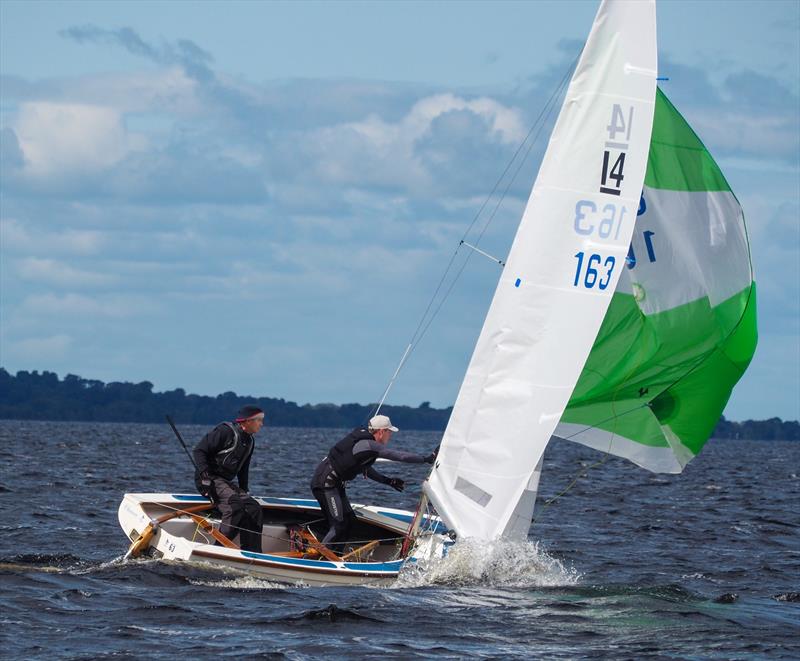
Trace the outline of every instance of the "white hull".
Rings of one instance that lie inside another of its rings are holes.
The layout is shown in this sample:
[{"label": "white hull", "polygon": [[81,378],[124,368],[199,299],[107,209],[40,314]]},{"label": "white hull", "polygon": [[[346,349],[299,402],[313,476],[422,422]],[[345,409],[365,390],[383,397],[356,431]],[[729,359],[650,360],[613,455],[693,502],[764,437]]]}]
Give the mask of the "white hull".
[{"label": "white hull", "polygon": [[[188,515],[177,516],[159,525],[149,544],[148,553],[159,558],[207,563],[215,567],[238,570],[276,582],[321,586],[338,585],[391,584],[405,564],[413,564],[434,554],[442,555],[449,539],[443,535],[428,533],[425,543],[416,548],[404,559],[399,558],[399,546],[413,517],[413,512],[382,507],[353,505],[359,524],[382,540],[362,561],[337,561],[286,556],[293,549],[287,526],[292,521],[303,522],[322,519],[319,504],[314,500],[279,498],[258,498],[264,512],[264,527],[262,535],[262,554],[214,545],[214,540]],[[159,517],[188,507],[210,503],[201,496],[159,493],[125,494],[118,512],[120,525],[129,539],[135,540],[144,529]],[[437,532],[443,532],[443,526],[435,516],[425,522]]]}]

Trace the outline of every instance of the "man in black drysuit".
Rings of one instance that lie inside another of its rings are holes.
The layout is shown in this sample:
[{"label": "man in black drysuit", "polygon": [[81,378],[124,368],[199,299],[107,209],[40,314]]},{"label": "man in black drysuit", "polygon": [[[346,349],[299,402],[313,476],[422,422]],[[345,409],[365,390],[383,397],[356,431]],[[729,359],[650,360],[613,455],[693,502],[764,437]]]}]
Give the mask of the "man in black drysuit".
[{"label": "man in black drysuit", "polygon": [[377,415],[370,420],[367,428],[357,428],[331,448],[328,454],[316,468],[311,484],[312,493],[320,504],[330,527],[321,542],[329,547],[346,541],[355,516],[345,491],[345,483],[362,473],[373,480],[390,486],[399,491],[403,491],[405,485],[402,479],[385,477],[371,466],[380,458],[407,463],[434,463],[436,452],[426,456],[386,448],[393,432],[398,431],[387,416]]},{"label": "man in black drysuit", "polygon": [[[195,482],[200,493],[212,500],[222,514],[219,532],[232,540],[239,532],[241,549],[260,553],[263,516],[261,505],[248,494],[249,468],[255,442],[254,436],[263,426],[264,412],[256,406],[243,406],[234,423],[224,422],[205,435],[193,450],[196,467]],[[239,485],[232,484],[235,477]]]}]

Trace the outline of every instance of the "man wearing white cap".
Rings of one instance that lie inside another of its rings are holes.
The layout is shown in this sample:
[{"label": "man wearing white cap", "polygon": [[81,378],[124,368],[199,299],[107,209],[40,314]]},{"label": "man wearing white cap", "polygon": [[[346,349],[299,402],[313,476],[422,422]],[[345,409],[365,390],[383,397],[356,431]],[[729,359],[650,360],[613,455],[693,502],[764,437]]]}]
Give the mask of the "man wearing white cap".
[{"label": "man wearing white cap", "polygon": [[346,542],[350,528],[355,517],[345,491],[345,483],[362,474],[377,482],[388,485],[399,491],[403,491],[405,485],[402,479],[384,476],[372,467],[378,458],[407,463],[434,463],[436,452],[425,456],[386,448],[393,432],[399,431],[386,415],[376,415],[370,419],[367,428],[358,427],[332,447],[328,454],[316,468],[311,484],[312,492],[320,504],[330,527],[322,542],[327,546]]}]

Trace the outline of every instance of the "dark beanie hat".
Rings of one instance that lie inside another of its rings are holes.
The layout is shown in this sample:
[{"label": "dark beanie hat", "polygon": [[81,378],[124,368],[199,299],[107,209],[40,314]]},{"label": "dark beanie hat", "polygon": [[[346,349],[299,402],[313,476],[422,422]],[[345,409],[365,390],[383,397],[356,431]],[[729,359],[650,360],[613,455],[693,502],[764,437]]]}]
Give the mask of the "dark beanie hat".
[{"label": "dark beanie hat", "polygon": [[246,405],[239,410],[238,415],[235,421],[238,422],[244,421],[257,415],[264,413],[262,409],[256,406],[252,405]]}]

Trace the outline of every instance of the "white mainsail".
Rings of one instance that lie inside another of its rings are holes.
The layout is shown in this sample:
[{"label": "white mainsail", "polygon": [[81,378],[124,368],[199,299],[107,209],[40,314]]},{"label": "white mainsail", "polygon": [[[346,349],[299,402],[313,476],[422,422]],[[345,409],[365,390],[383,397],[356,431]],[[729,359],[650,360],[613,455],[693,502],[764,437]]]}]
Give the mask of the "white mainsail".
[{"label": "white mainsail", "polygon": [[655,0],[603,0],[576,69],[443,438],[437,462],[424,490],[448,526],[460,536],[484,539],[526,536],[531,520],[543,452],[567,404],[601,324],[626,260],[644,179],[654,110],[657,66]]}]

